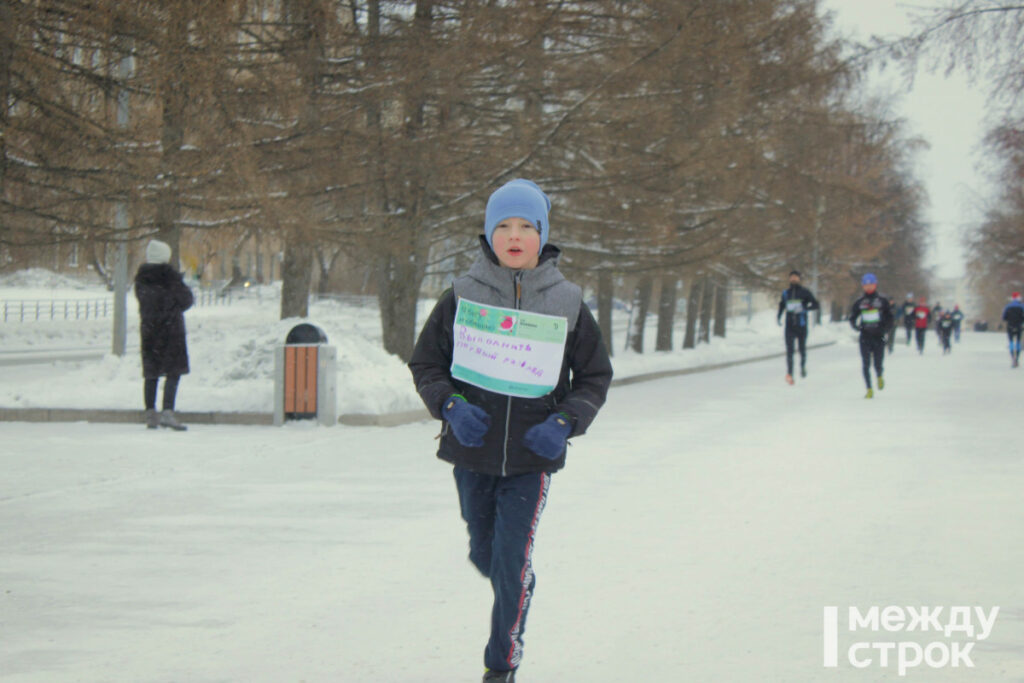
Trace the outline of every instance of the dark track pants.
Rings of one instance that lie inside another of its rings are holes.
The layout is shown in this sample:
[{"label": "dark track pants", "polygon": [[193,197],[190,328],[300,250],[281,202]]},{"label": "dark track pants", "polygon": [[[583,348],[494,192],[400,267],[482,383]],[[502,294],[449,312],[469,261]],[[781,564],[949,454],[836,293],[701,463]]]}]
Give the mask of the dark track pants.
[{"label": "dark track pants", "polygon": [[915,328],[916,343],[919,353],[923,353],[924,349],[927,331],[927,328]]},{"label": "dark track pants", "polygon": [[914,327],[912,323],[908,325],[905,325],[906,335],[906,345],[910,345],[912,340],[913,332]]},{"label": "dark track pants", "polygon": [[787,366],[787,374],[793,375],[794,365],[794,347],[798,345],[800,356],[800,365],[803,370],[806,366],[806,351],[807,327],[789,326],[787,325],[785,329],[786,358]]},{"label": "dark track pants", "polygon": [[[163,410],[173,410],[175,405],[176,395],[180,376],[176,375],[169,375],[165,377],[162,404]],[[155,409],[159,378],[146,378],[144,384],[144,401],[146,409]]]},{"label": "dark track pants", "polygon": [[505,477],[479,474],[456,466],[454,476],[460,500],[461,513],[469,532],[469,559],[484,576],[490,579],[494,595],[490,637],[484,653],[484,666],[494,670],[511,670],[517,668],[522,658],[523,640],[527,614],[535,585],[535,577],[532,567],[532,553],[537,526],[547,499],[551,475],[546,473],[534,473]]},{"label": "dark track pants", "polygon": [[1009,326],[1008,325],[1007,330],[1009,342],[1009,348],[1011,356],[1015,359],[1019,358],[1021,347],[1022,331],[1023,327]]},{"label": "dark track pants", "polygon": [[884,338],[880,336],[870,336],[862,334],[860,337],[860,348],[862,359],[862,368],[865,381],[868,389],[872,388],[870,369],[873,361],[874,368],[877,376],[879,377],[883,376],[883,362],[886,348]]}]

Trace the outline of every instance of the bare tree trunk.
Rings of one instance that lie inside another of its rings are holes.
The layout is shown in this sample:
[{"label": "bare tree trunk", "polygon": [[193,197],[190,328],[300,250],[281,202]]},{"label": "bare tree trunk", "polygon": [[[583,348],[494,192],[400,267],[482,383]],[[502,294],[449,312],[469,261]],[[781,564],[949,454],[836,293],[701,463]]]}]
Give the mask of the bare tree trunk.
[{"label": "bare tree trunk", "polygon": [[319,267],[319,274],[318,293],[322,295],[329,293],[331,290],[329,279],[331,273],[338,258],[342,252],[342,248],[335,248],[332,250],[321,248],[316,251],[316,260]]},{"label": "bare tree trunk", "polygon": [[653,287],[653,278],[649,275],[642,275],[636,285],[632,305],[631,325],[629,332],[629,347],[637,353],[643,353],[644,330]]},{"label": "bare tree trunk", "polygon": [[726,334],[728,299],[728,282],[727,280],[716,287],[714,322],[713,332],[714,336],[718,337],[725,338]]},{"label": "bare tree trunk", "polygon": [[[231,250],[231,274],[226,287],[229,287],[241,285],[249,275],[248,273],[243,273],[240,265],[241,253],[246,243],[252,235],[252,231],[245,231],[235,242]],[[282,280],[284,280],[284,273],[282,267]]]},{"label": "bare tree trunk", "polygon": [[[114,285],[114,273],[106,267],[106,255],[107,247],[106,243],[98,243],[94,242],[88,245],[91,258],[91,263],[95,271],[104,282],[108,290],[112,292]],[[100,258],[98,250],[102,252],[104,258]]]},{"label": "bare tree trunk", "polygon": [[[324,45],[323,24],[319,4],[310,0],[302,0],[291,3],[290,10],[295,18],[296,29],[293,37],[301,47],[295,59],[298,73],[301,78],[304,100],[298,113],[297,132],[306,136],[314,136],[319,130],[319,97],[323,63]],[[286,241],[282,270],[281,318],[308,316],[308,307],[314,264],[314,239],[305,220],[309,220],[309,214],[274,219],[278,234]],[[283,187],[288,188],[299,181],[294,178],[286,178]],[[308,209],[300,204],[294,208]]]},{"label": "bare tree trunk", "polygon": [[716,285],[709,276],[703,276],[704,283],[702,287],[700,318],[700,331],[699,338],[701,342],[710,343],[710,324]]},{"label": "bare tree trunk", "polygon": [[378,298],[382,327],[384,349],[405,361],[411,358],[415,340],[416,305],[418,298],[419,287],[422,280],[422,271],[418,261],[410,258],[407,254],[385,254],[378,272],[379,276]]},{"label": "bare tree trunk", "polygon": [[284,260],[282,266],[282,284],[280,318],[298,317],[303,318],[308,317],[308,303],[311,281],[313,262],[313,249],[308,245],[294,241],[286,243],[284,254]]},{"label": "bare tree trunk", "polygon": [[612,274],[609,270],[603,269],[599,272],[598,279],[597,302],[599,327],[609,355],[613,355],[612,323],[614,288],[614,283]]},{"label": "bare tree trunk", "polygon": [[309,293],[312,287],[313,273],[313,247],[301,229],[291,228],[280,231],[285,240],[285,259],[281,266],[281,317],[304,317],[309,314]]},{"label": "bare tree trunk", "polygon": [[830,321],[834,323],[839,322],[843,320],[843,308],[837,301],[833,300],[830,304]]},{"label": "bare tree trunk", "polygon": [[[6,188],[5,184],[7,160],[6,144],[8,134],[11,75],[14,47],[15,32],[14,19],[10,0],[0,0],[0,200],[6,199]],[[0,236],[5,232],[4,226],[0,224]]]},{"label": "bare tree trunk", "polygon": [[[405,147],[397,176],[394,180],[392,197],[384,189],[378,201],[383,214],[393,213],[394,208],[401,209],[401,216],[394,216],[388,232],[390,243],[385,247],[380,259],[378,298],[381,316],[384,349],[405,361],[411,359],[416,333],[416,309],[429,251],[427,232],[422,227],[429,186],[436,166],[426,150],[424,135],[428,94],[431,87],[431,71],[426,60],[416,60],[409,68],[409,84],[403,91],[406,114],[402,143]],[[422,46],[429,44],[433,27],[434,0],[417,0],[413,16],[414,44]],[[382,165],[378,170],[382,187],[386,188],[389,181]],[[376,123],[378,136],[382,134],[380,119]]]},{"label": "bare tree trunk", "polygon": [[256,232],[253,239],[255,251],[255,279],[258,284],[265,284],[267,281],[264,276],[264,265],[263,250],[261,242],[261,237],[262,233]]},{"label": "bare tree trunk", "polygon": [[697,277],[695,274],[690,280],[687,303],[686,329],[683,346],[684,349],[691,349],[696,347],[696,332],[703,286],[704,282],[703,278]]},{"label": "bare tree trunk", "polygon": [[673,275],[666,274],[661,277],[660,287],[656,341],[655,351],[671,351],[673,347],[672,340],[675,313],[678,299],[678,292],[679,278]]},{"label": "bare tree trunk", "polygon": [[163,52],[160,56],[161,80],[161,156],[158,168],[159,186],[156,203],[155,222],[157,238],[167,243],[172,249],[171,263],[177,268],[180,263],[180,228],[178,224],[181,212],[178,176],[179,168],[178,158],[184,141],[185,105],[188,95],[183,57],[187,46],[189,11],[187,6],[180,3],[169,3],[169,22],[164,28]]}]

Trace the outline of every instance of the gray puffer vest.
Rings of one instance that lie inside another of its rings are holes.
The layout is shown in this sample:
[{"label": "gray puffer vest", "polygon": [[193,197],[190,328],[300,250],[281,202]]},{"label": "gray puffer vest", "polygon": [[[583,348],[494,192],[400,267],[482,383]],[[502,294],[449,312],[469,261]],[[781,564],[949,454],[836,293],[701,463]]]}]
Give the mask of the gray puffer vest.
[{"label": "gray puffer vest", "polygon": [[[485,410],[492,420],[481,447],[467,447],[460,444],[444,422],[438,452],[441,459],[480,473],[508,476],[530,472],[555,472],[565,464],[565,453],[553,460],[541,458],[523,444],[525,432],[558,411],[569,415],[573,426],[572,436],[583,434],[604,402],[612,374],[611,365],[596,322],[583,302],[580,287],[568,281],[557,269],[558,248],[546,244],[537,268],[519,271],[504,268],[497,264],[489,248],[484,242],[481,255],[466,275],[456,279],[452,288],[442,296],[422,330],[409,365],[419,393],[433,416],[443,420],[442,405],[452,393],[462,394],[467,401]],[[456,308],[460,297],[479,303],[564,317],[568,322],[567,338],[558,380],[554,389],[545,396],[534,398],[513,397],[493,392],[453,378],[450,372],[453,350],[453,331]]]}]

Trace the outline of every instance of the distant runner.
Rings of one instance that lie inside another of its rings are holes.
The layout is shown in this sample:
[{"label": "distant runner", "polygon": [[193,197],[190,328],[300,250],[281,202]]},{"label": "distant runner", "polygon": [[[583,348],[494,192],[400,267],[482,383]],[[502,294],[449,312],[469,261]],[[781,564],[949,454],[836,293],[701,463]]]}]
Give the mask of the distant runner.
[{"label": "distant runner", "polygon": [[1019,366],[1019,359],[1021,348],[1022,327],[1024,329],[1024,305],[1021,301],[1021,296],[1019,292],[1013,292],[1011,302],[1003,309],[1002,320],[1006,322],[1007,331],[1009,339],[1009,349],[1011,357],[1011,367],[1015,368]]},{"label": "distant runner", "polygon": [[801,377],[806,377],[806,344],[808,327],[807,312],[820,309],[819,303],[812,293],[800,284],[801,278],[800,272],[794,269],[789,276],[790,287],[783,291],[780,299],[777,316],[777,323],[782,325],[782,317],[785,312],[785,336],[787,371],[785,379],[788,384],[794,384],[794,346],[799,346]]},{"label": "distant runner", "polygon": [[924,350],[926,335],[931,318],[931,311],[926,302],[926,298],[922,296],[919,300],[919,304],[914,310],[914,319],[916,343],[919,354],[923,354]]},{"label": "distant runner", "polygon": [[906,333],[906,345],[910,346],[913,334],[915,319],[915,313],[916,305],[913,293],[908,293],[905,301],[902,306],[902,313],[903,323]]},{"label": "distant runner", "polygon": [[888,299],[877,292],[877,277],[872,273],[866,273],[862,279],[863,294],[854,302],[849,319],[852,327],[860,332],[860,346],[863,374],[867,388],[865,398],[872,399],[874,394],[871,379],[871,366],[873,361],[879,389],[884,389],[883,364],[885,353],[885,335],[892,332],[893,318]]},{"label": "distant runner", "polygon": [[940,336],[941,347],[944,355],[951,353],[951,342],[954,326],[954,321],[952,311],[946,310],[939,319],[938,325]]},{"label": "distant runner", "polygon": [[964,314],[960,309],[959,305],[954,305],[954,308],[952,312],[953,324],[953,331],[954,339],[957,343],[960,341],[961,325],[964,318]]}]

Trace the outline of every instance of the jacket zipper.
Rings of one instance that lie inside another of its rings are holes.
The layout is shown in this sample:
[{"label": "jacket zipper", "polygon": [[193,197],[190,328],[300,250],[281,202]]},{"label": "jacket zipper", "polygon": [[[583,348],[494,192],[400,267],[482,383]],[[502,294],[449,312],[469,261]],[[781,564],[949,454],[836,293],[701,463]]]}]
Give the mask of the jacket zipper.
[{"label": "jacket zipper", "polygon": [[[508,448],[508,444],[510,436],[510,422],[512,402],[512,398],[510,395],[507,399],[505,430],[503,445],[502,476],[507,476]],[[522,271],[516,271],[514,278],[514,309],[520,310],[521,294],[521,285]]]}]

